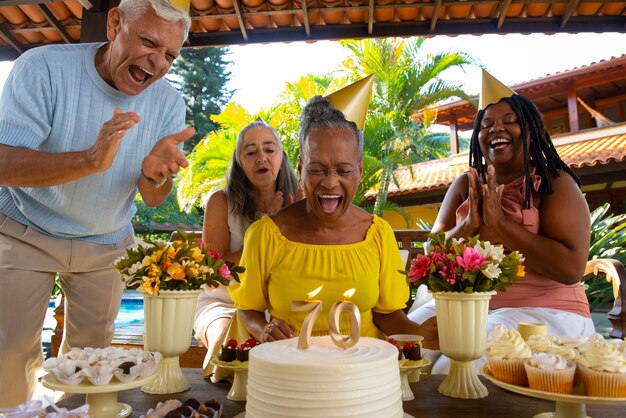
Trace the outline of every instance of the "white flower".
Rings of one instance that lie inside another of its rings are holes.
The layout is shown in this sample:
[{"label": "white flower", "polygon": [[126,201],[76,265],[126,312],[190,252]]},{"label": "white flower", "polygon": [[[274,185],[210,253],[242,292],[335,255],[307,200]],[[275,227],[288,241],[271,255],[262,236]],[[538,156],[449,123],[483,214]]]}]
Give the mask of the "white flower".
[{"label": "white flower", "polygon": [[501,269],[496,265],[497,264],[489,263],[486,267],[482,269],[483,273],[490,279],[496,279],[500,276],[501,272]]},{"label": "white flower", "polygon": [[464,238],[452,238],[451,240],[454,245],[459,245],[464,242]]},{"label": "white flower", "polygon": [[213,268],[203,265],[199,267],[202,274],[207,274],[213,275],[215,272]]},{"label": "white flower", "polygon": [[130,275],[134,275],[139,269],[143,267],[142,262],[138,262],[134,264],[128,269],[128,274]]},{"label": "white flower", "polygon": [[482,246],[480,242],[473,248],[483,257],[488,257],[491,261],[499,263],[503,260],[505,256],[503,247],[498,245],[493,245],[488,241],[482,241]]}]

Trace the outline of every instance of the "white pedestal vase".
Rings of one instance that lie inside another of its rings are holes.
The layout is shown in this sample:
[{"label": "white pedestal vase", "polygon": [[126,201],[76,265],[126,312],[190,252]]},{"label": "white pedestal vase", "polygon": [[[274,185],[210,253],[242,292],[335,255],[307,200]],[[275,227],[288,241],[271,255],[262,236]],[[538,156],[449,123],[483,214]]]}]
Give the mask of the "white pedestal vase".
[{"label": "white pedestal vase", "polygon": [[473,399],[486,397],[488,392],[485,386],[480,382],[475,369],[475,360],[483,355],[486,342],[488,308],[490,298],[497,293],[493,291],[489,292],[466,293],[458,292],[438,292],[434,293],[440,349],[443,354],[450,358],[450,370],[448,375],[437,390],[444,395],[456,398]]},{"label": "white pedestal vase", "polygon": [[197,299],[200,291],[196,290],[177,291],[173,290],[160,290],[158,296],[144,294],[144,313],[145,317],[144,340],[144,348],[148,351],[158,351],[163,355],[163,359],[159,365],[154,380],[141,388],[144,393],[163,394],[180,392],[188,390],[191,386],[188,380],[183,376],[179,363],[179,356],[189,349],[192,333]]}]

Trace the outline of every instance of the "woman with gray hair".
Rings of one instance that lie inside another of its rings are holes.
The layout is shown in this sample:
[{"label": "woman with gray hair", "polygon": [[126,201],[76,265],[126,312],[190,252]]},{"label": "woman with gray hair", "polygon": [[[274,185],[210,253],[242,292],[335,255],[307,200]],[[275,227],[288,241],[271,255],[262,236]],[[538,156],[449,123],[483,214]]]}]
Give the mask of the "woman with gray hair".
[{"label": "woman with gray hair", "polygon": [[[229,291],[240,316],[249,333],[261,343],[289,338],[297,334],[307,313],[291,311],[291,301],[302,300],[307,293],[323,285],[316,298],[322,301],[322,310],[313,327],[312,335],[328,335],[329,311],[334,302],[341,301],[344,291],[354,288],[355,292],[351,299],[361,311],[361,336],[382,338],[391,334],[419,334],[425,336],[425,346],[436,347],[436,331],[431,322],[419,325],[409,321],[403,311],[409,296],[409,289],[404,275],[399,272],[403,266],[394,235],[390,225],[380,217],[372,215],[352,204],[363,172],[362,154],[363,138],[355,123],[350,121],[325,98],[316,95],[304,108],[300,121],[300,154],[298,166],[305,198],[253,224],[247,231],[240,264],[247,269],[241,276],[241,283],[230,286]],[[350,328],[349,319],[341,317],[340,326],[343,331]],[[269,322],[264,313],[267,309],[271,317]]]},{"label": "woman with gray hair", "polygon": [[[203,242],[210,248],[222,255],[227,260],[238,264],[241,255],[244,234],[251,223],[267,214],[273,214],[284,206],[293,202],[297,191],[297,179],[276,130],[258,118],[242,129],[237,138],[226,180],[226,187],[212,194],[206,204],[203,228]],[[208,350],[205,366],[216,344],[220,339],[234,312],[232,301],[225,287],[209,288],[205,286],[198,300],[194,325],[196,337],[204,342]]]}]

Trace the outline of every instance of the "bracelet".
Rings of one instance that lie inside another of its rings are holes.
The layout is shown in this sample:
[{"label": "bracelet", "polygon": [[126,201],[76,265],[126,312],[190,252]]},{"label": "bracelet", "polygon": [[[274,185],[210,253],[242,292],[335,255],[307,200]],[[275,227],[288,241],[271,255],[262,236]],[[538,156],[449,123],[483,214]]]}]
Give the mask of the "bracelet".
[{"label": "bracelet", "polygon": [[143,171],[143,169],[141,169],[142,176],[147,180],[149,184],[155,188],[159,188],[163,186],[167,181],[167,176],[163,176],[162,180],[158,182],[155,181],[150,178],[147,177]]}]

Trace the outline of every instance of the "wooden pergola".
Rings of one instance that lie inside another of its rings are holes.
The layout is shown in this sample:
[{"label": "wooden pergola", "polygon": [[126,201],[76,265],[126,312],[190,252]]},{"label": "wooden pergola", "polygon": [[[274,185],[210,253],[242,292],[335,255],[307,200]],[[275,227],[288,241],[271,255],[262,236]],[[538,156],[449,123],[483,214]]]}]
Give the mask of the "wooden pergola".
[{"label": "wooden pergola", "polygon": [[[473,34],[615,32],[626,33],[626,1],[603,0],[322,0],[191,0],[192,27],[186,47],[222,46],[239,44],[346,39],[351,38],[425,36]],[[70,43],[103,40],[107,11],[118,4],[120,0],[68,0],[51,2],[46,0],[0,0],[0,60],[12,60],[31,47],[51,43]]]}]

